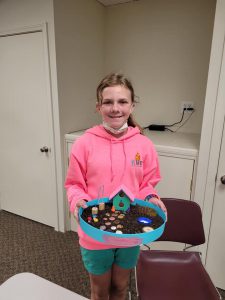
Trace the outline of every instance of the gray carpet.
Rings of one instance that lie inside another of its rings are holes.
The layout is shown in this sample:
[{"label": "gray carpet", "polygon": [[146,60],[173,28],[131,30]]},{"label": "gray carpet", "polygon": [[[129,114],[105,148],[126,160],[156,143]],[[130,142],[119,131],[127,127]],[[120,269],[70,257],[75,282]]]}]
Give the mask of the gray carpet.
[{"label": "gray carpet", "polygon": [[1,210],[0,215],[0,284],[13,275],[22,272],[31,272],[84,296],[89,298],[89,282],[88,275],[83,266],[80,255],[77,234],[73,232],[69,232],[63,233],[57,232],[52,228],[42,224],[9,213]]},{"label": "gray carpet", "polygon": [[[79,294],[89,298],[90,294],[89,280],[88,275],[82,264],[78,242],[77,234],[73,232],[68,232],[64,233],[56,232],[53,228],[4,211],[0,211],[0,284],[15,274],[23,272],[31,272]],[[132,287],[132,299],[136,300],[135,291],[134,275],[132,275],[131,283]],[[224,300],[225,300],[225,292],[220,290]]]}]

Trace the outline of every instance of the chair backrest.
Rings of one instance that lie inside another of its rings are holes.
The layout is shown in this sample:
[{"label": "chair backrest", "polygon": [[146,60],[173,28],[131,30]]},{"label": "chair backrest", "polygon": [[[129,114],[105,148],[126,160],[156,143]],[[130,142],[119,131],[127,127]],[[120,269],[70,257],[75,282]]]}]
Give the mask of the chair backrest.
[{"label": "chair backrest", "polygon": [[202,215],[200,207],[196,202],[187,200],[172,198],[161,198],[167,208],[168,218],[163,235],[157,240],[162,241],[171,241],[184,243],[189,244],[194,246],[202,244],[205,242],[205,238],[204,229],[202,221]]}]

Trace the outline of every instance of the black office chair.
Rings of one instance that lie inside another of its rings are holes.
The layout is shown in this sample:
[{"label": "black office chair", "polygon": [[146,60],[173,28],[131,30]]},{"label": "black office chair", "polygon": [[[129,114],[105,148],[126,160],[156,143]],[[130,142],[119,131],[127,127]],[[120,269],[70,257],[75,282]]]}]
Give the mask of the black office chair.
[{"label": "black office chair", "polygon": [[[135,270],[138,299],[143,300],[217,300],[222,299],[212,282],[201,261],[200,253],[196,251],[185,251],[147,250],[141,250],[139,260]],[[204,230],[202,222],[202,216],[200,206],[195,202],[186,200],[169,198],[164,198],[163,200],[168,212],[168,218],[163,235],[158,239],[161,241],[169,241],[189,244],[188,248],[203,244],[205,240]]]}]

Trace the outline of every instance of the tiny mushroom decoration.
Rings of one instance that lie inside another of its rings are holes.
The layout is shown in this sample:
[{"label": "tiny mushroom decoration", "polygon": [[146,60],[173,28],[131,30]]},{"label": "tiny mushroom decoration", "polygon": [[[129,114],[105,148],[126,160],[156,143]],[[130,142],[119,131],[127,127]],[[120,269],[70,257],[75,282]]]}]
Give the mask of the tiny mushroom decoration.
[{"label": "tiny mushroom decoration", "polygon": [[110,195],[109,200],[111,200],[113,203],[113,207],[118,211],[122,211],[126,212],[129,211],[131,202],[134,202],[134,196],[125,185],[121,185]]}]

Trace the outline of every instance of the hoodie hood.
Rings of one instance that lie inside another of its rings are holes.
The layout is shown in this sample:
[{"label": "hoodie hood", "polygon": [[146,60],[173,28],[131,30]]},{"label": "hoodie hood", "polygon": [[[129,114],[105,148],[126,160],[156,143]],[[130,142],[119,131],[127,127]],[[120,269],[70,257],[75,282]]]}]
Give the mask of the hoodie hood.
[{"label": "hoodie hood", "polygon": [[113,144],[122,143],[123,149],[121,155],[124,155],[124,161],[123,170],[121,176],[121,182],[122,182],[126,169],[127,158],[126,147],[126,141],[130,139],[132,137],[138,134],[140,134],[140,129],[139,131],[138,127],[133,127],[129,126],[126,133],[120,137],[119,138],[114,136],[106,131],[104,127],[101,125],[97,126],[95,126],[87,130],[86,133],[91,134],[92,134],[106,140],[110,143],[110,158],[109,156],[110,162],[111,178],[111,182],[113,182],[115,175],[116,172],[114,172],[113,165],[113,148],[114,150]]}]

